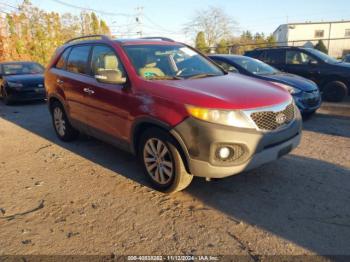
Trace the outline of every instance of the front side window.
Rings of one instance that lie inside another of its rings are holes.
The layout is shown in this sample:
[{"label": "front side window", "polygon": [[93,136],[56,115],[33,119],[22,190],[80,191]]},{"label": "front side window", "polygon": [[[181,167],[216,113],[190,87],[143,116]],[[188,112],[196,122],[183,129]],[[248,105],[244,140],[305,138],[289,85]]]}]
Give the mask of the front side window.
[{"label": "front side window", "polygon": [[276,69],[258,60],[246,57],[234,57],[236,58],[232,58],[236,64],[237,64],[249,72],[255,75],[263,75],[274,74],[278,72]]},{"label": "front side window", "polygon": [[91,47],[89,46],[75,46],[77,47],[73,47],[71,52],[70,52],[67,64],[67,70],[74,73],[85,74],[89,74],[89,67],[88,65],[89,55]]},{"label": "front side window", "polygon": [[126,75],[123,67],[120,60],[117,56],[113,49],[107,46],[95,46],[93,49],[92,59],[91,64],[92,72],[95,78],[106,82],[113,83],[124,82]]},{"label": "front side window", "polygon": [[315,33],[315,38],[323,38],[324,36],[324,30],[316,30]]},{"label": "front side window", "polygon": [[185,46],[179,45],[131,45],[124,47],[126,52],[139,76],[146,79],[151,80],[174,79],[196,78],[214,76],[225,75],[224,71],[195,51]]},{"label": "front side window", "polygon": [[6,63],[8,64],[3,64],[2,69],[2,75],[15,75],[34,74],[42,74],[44,73],[44,69],[40,64],[36,63]]},{"label": "front side window", "polygon": [[303,52],[296,50],[290,50],[286,52],[286,63],[290,65],[304,65],[308,64],[312,61],[318,62],[314,58],[307,54]]},{"label": "front side window", "polygon": [[237,68],[236,68],[228,63],[222,61],[216,60],[214,61],[219,65],[225,70],[229,72],[238,72]]}]

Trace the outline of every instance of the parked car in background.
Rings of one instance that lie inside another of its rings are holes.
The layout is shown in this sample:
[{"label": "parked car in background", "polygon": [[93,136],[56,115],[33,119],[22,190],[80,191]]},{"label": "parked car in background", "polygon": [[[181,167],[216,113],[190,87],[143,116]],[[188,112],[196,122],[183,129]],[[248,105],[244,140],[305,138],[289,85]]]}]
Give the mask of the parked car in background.
[{"label": "parked car in background", "polygon": [[350,63],[350,54],[346,55],[345,55],[343,59],[343,62]]},{"label": "parked car in background", "polygon": [[321,106],[321,96],[317,85],[312,81],[299,76],[283,72],[280,71],[259,60],[244,56],[234,55],[221,55],[217,54],[208,56],[228,72],[237,72],[252,77],[268,81],[288,90],[292,95],[296,103],[302,114],[309,115],[315,112]]},{"label": "parked car in background", "polygon": [[103,36],[86,37],[74,39],[59,48],[46,71],[45,78],[49,109],[52,115],[54,129],[61,140],[68,141],[75,139],[80,131],[118,146],[139,156],[146,175],[156,189],[166,192],[175,192],[187,187],[194,176],[209,178],[222,178],[248,170],[277,159],[288,153],[299,144],[301,135],[301,116],[290,94],[284,89],[272,84],[241,75],[228,73],[192,48],[184,44],[161,38],[151,39],[116,40]]},{"label": "parked car in background", "polygon": [[264,48],[246,52],[244,55],[258,59],[279,69],[279,70],[305,77],[315,82],[319,87],[325,101],[340,102],[349,94],[350,84],[350,64],[339,61],[315,49],[310,48],[292,47],[275,47],[273,48]]},{"label": "parked car in background", "polygon": [[44,85],[44,68],[40,64],[33,62],[4,62],[0,64],[0,93],[2,97],[3,101],[7,105],[17,101],[42,100],[46,97]]}]

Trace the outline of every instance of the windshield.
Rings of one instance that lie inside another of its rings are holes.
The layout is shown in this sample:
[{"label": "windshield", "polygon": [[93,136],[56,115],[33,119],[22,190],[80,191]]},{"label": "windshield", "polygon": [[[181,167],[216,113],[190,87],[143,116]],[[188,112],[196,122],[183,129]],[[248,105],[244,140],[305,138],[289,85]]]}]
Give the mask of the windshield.
[{"label": "windshield", "polygon": [[234,62],[246,70],[253,74],[257,75],[261,75],[274,74],[278,72],[278,70],[258,60],[252,58],[244,57],[235,57],[231,58],[233,61]]},{"label": "windshield", "polygon": [[308,49],[307,49],[310,53],[314,55],[321,60],[326,63],[339,63],[339,61],[337,59],[333,58],[326,54],[318,50],[314,49],[310,49],[312,48]]},{"label": "windshield", "polygon": [[162,80],[167,79],[174,80],[178,79],[199,78],[224,75],[225,73],[218,67],[193,50],[187,47],[179,45],[131,45],[124,48],[139,76],[149,80]]},{"label": "windshield", "polygon": [[44,69],[40,64],[34,63],[9,63],[7,64],[3,64],[2,67],[2,74],[5,75],[15,75],[34,74],[42,74],[44,73]]}]

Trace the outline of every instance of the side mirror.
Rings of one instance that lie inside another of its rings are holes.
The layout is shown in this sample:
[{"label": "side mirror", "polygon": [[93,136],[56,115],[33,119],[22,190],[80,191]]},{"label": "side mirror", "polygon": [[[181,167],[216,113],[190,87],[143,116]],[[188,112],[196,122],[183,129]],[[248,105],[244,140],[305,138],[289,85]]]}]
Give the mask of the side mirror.
[{"label": "side mirror", "polygon": [[229,72],[234,73],[239,73],[239,71],[234,67],[229,67],[228,70]]},{"label": "side mirror", "polygon": [[311,59],[309,62],[310,65],[317,65],[318,63],[318,61],[316,60]]},{"label": "side mirror", "polygon": [[122,76],[122,75],[119,71],[111,70],[106,70],[99,72],[94,76],[97,81],[103,83],[112,84],[116,84],[123,85],[127,82],[127,78]]}]

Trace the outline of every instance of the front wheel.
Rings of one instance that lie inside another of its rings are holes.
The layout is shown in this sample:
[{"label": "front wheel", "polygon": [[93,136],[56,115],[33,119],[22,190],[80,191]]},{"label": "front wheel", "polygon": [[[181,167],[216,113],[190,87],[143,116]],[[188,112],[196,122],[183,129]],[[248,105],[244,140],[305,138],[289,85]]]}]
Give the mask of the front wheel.
[{"label": "front wheel", "polygon": [[52,104],[51,111],[53,124],[55,131],[57,135],[61,140],[66,142],[74,140],[78,137],[79,133],[79,132],[72,127],[63,108],[63,107],[59,102],[55,102]]},{"label": "front wheel", "polygon": [[324,87],[323,92],[323,96],[324,100],[331,102],[341,102],[347,96],[348,92],[347,86],[342,82],[340,81],[334,81],[327,83]]},{"label": "front wheel", "polygon": [[145,174],[152,184],[155,189],[167,193],[171,193],[183,190],[191,183],[193,176],[186,171],[179,151],[176,145],[176,141],[166,132],[160,129],[153,128],[148,130],[142,135],[139,148],[139,156],[143,166]]}]

